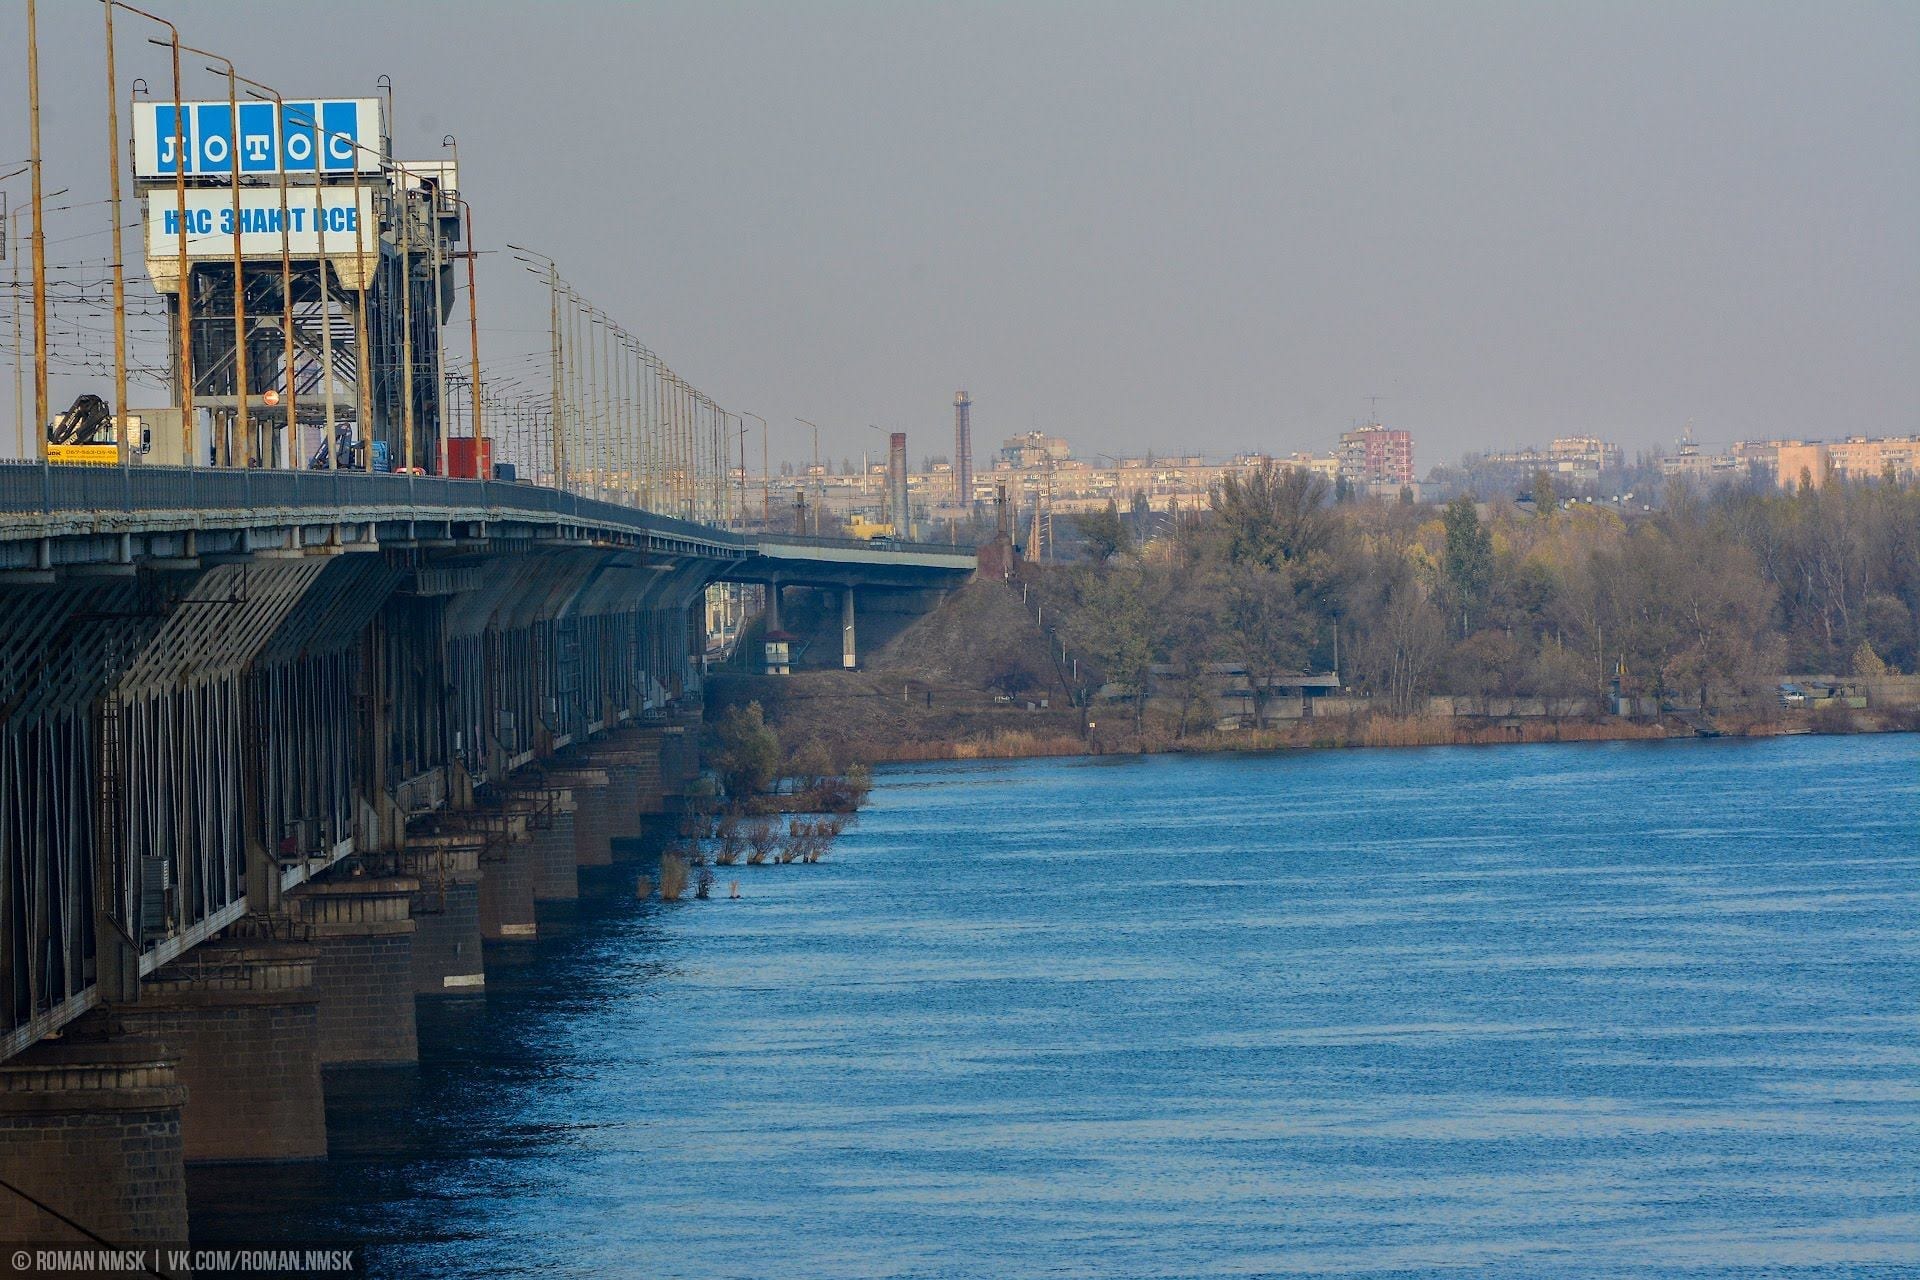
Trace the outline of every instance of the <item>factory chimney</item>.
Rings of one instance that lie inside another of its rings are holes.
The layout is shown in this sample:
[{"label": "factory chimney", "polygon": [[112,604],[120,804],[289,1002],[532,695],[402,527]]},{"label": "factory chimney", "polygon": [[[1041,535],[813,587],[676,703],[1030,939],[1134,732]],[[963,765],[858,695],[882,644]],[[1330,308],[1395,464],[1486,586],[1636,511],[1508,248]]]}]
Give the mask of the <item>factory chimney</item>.
[{"label": "factory chimney", "polygon": [[889,439],[888,478],[888,498],[889,512],[894,529],[894,536],[903,540],[910,540],[912,536],[908,495],[907,470],[907,437],[905,432],[892,432]]},{"label": "factory chimney", "polygon": [[970,511],[973,499],[973,472],[970,423],[971,402],[966,389],[957,390],[954,398],[955,420],[955,451],[953,463],[953,473],[955,477],[957,505],[962,509],[963,520]]}]

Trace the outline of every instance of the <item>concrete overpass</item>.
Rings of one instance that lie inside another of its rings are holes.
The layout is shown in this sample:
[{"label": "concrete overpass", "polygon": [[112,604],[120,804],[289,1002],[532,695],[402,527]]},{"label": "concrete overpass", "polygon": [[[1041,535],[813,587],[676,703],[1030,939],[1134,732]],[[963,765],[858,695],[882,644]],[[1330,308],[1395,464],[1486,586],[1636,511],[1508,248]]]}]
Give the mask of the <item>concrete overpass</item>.
[{"label": "concrete overpass", "polygon": [[[527,484],[357,473],[0,464],[0,1152],[75,1212],[129,1240],[171,1238],[179,1159],[310,1158],[325,1154],[320,1067],[413,1057],[413,1000],[484,989],[486,951],[537,937],[536,901],[578,893],[578,867],[611,861],[617,837],[637,835],[697,774],[702,591],[722,579],[894,591],[947,586],[973,570],[971,551],[732,532]],[[47,1222],[0,1204],[0,1234],[46,1240]],[[154,1143],[174,1151],[174,1184],[152,1188]]]},{"label": "concrete overpass", "polygon": [[766,589],[768,633],[783,631],[782,589],[791,585],[838,591],[841,611],[841,662],[849,670],[858,665],[856,594],[879,591],[893,594],[939,592],[962,583],[977,567],[977,553],[945,544],[852,540],[765,532],[755,538],[752,553],[729,566],[721,576],[730,581],[759,583]]}]

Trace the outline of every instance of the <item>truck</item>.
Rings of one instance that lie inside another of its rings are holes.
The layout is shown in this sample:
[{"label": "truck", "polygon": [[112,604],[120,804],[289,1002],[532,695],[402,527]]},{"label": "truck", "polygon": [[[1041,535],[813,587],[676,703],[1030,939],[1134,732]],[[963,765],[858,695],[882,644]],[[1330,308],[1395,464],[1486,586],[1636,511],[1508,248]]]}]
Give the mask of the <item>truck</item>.
[{"label": "truck", "polygon": [[855,514],[846,521],[846,532],[849,537],[870,541],[877,540],[892,540],[894,533],[894,526],[890,523],[879,523],[871,521],[861,515]]},{"label": "truck", "polygon": [[[101,397],[82,393],[68,409],[47,426],[47,458],[50,463],[90,465],[118,465],[121,422]],[[150,450],[151,436],[137,416],[130,416],[127,421],[131,441],[130,460],[137,461]]]}]

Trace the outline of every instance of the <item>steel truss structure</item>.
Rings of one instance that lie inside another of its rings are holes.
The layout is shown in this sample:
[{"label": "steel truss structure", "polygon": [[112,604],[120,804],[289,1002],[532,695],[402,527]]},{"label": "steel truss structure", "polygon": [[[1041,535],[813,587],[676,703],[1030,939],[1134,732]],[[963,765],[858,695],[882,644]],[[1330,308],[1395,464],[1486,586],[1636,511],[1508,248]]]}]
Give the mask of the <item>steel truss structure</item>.
[{"label": "steel truss structure", "polygon": [[283,892],[345,858],[392,855],[411,819],[487,789],[572,742],[663,710],[699,688],[699,611],[689,607],[745,550],[679,555],[623,545],[452,521],[426,538],[410,520],[360,544],[287,549],[290,538],[248,554],[159,544],[103,576],[47,573],[55,581],[0,586],[0,1059],[97,1002],[128,998],[141,977],[245,915],[274,917]]}]

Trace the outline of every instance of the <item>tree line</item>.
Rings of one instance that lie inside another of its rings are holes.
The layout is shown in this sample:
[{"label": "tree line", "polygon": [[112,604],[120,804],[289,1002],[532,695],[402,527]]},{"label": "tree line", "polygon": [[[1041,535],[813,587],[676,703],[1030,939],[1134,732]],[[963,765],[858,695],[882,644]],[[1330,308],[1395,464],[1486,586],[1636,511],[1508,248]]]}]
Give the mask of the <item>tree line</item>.
[{"label": "tree line", "polygon": [[1127,690],[1143,688],[1156,665],[1155,691],[1180,708],[1181,731],[1207,701],[1213,663],[1239,663],[1253,684],[1260,719],[1265,684],[1293,672],[1337,672],[1342,684],[1401,715],[1415,712],[1430,694],[1604,701],[1609,694],[1694,701],[1709,711],[1760,704],[1782,672],[1873,676],[1920,666],[1920,488],[1901,483],[1803,485],[1789,492],[1734,488],[1703,494],[1673,483],[1658,511],[1555,501],[1550,478],[1540,477],[1531,511],[1503,497],[1484,503],[1466,494],[1440,508],[1404,500],[1336,502],[1324,478],[1269,466],[1216,486],[1205,508],[1144,543],[1115,505],[1078,521],[1084,559],[1075,565],[1032,567],[1032,581],[1060,616],[1062,637],[1107,681]]}]

